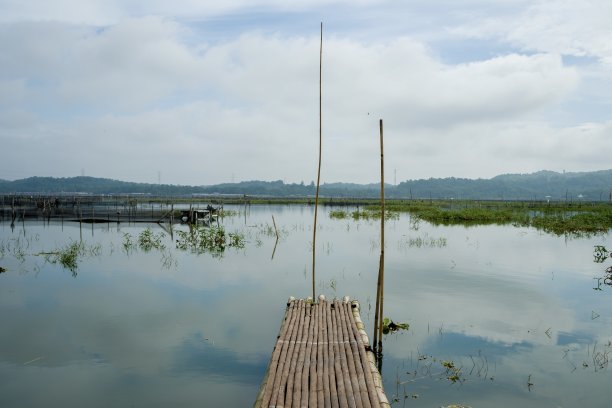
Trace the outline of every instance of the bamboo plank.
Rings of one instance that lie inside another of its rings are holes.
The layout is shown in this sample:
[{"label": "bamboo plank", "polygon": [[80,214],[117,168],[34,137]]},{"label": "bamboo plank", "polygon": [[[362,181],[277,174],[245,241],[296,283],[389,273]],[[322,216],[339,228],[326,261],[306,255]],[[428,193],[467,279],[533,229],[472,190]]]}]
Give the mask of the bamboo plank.
[{"label": "bamboo plank", "polygon": [[324,350],[324,344],[327,340],[326,335],[325,312],[325,299],[320,297],[319,308],[318,328],[319,336],[317,344],[317,405],[320,407],[329,407],[329,400],[327,401],[328,405],[325,405],[325,377]]},{"label": "bamboo plank", "polygon": [[292,396],[292,405],[296,407],[301,407],[302,405],[301,396],[302,398],[302,389],[303,381],[302,383],[303,370],[305,363],[305,349],[304,345],[308,338],[310,321],[308,312],[307,311],[310,307],[310,305],[306,305],[304,312],[304,324],[296,368],[295,374],[293,395]]},{"label": "bamboo plank", "polygon": [[340,408],[348,408],[349,406],[348,398],[344,380],[344,375],[342,369],[342,364],[343,360],[340,351],[340,347],[339,343],[341,340],[338,334],[338,329],[336,309],[336,300],[331,306],[330,314],[332,319],[333,341],[332,339],[333,348],[335,380],[336,384]]},{"label": "bamboo plank", "polygon": [[301,403],[301,407],[308,407],[310,375],[310,371],[311,361],[310,356],[314,334],[315,329],[314,326],[313,311],[314,313],[314,303],[310,309],[309,322],[309,326],[308,337],[305,346],[305,351],[303,371],[301,376],[302,386]]},{"label": "bamboo plank", "polygon": [[325,306],[325,312],[327,327],[327,337],[328,341],[326,345],[326,350],[327,354],[326,361],[327,373],[328,371],[327,380],[327,384],[329,388],[329,395],[331,406],[333,408],[339,408],[338,389],[336,384],[334,363],[335,359],[335,355],[333,349],[334,345],[333,330],[331,312],[331,303],[327,303]]},{"label": "bamboo plank", "polygon": [[352,385],[348,368],[348,358],[345,347],[346,343],[345,333],[342,329],[341,312],[342,304],[337,300],[333,303],[335,304],[334,315],[336,318],[336,330],[338,337],[338,355],[337,357],[340,362],[340,370],[341,368],[339,382],[343,382],[348,406],[352,408],[357,408],[354,391]]},{"label": "bamboo plank", "polygon": [[359,304],[354,301],[350,308],[356,311],[349,313],[350,325],[353,329],[354,334],[357,340],[358,349],[360,356],[360,360],[365,379],[366,387],[371,404],[373,408],[378,408],[382,405],[379,396],[376,391],[374,380],[365,347],[369,345],[363,341],[363,336],[359,332],[364,329],[358,314],[359,312]]},{"label": "bamboo plank", "polygon": [[[273,387],[269,385],[274,384],[276,374],[276,370],[280,356],[281,350],[282,347],[279,347],[278,339],[277,340],[268,369],[268,375],[261,402],[262,406],[269,406],[272,395]],[[291,302],[286,313],[278,338],[283,338],[286,332],[291,326],[291,319],[294,315],[295,310],[295,306],[294,302]]]},{"label": "bamboo plank", "polygon": [[368,338],[359,314],[359,302],[349,303],[349,299],[328,301],[321,296],[318,303],[314,303],[310,300],[289,300],[281,327],[263,383],[254,406],[258,408],[390,408],[389,403],[385,396],[380,375],[376,367],[374,356],[369,347]]},{"label": "bamboo plank", "polygon": [[279,392],[276,401],[276,406],[286,406],[284,402],[288,399],[290,402],[291,398],[287,398],[287,395],[291,395],[292,383],[290,386],[288,383],[290,379],[289,374],[294,361],[293,357],[295,353],[296,346],[296,342],[299,337],[302,326],[303,316],[302,310],[305,305],[302,301],[298,310],[298,315],[294,322],[295,326],[290,337],[285,340],[288,342],[288,349],[285,357],[286,361],[282,369],[281,377],[282,381],[279,385]]},{"label": "bamboo plank", "polygon": [[355,389],[355,384],[356,382],[363,408],[371,408],[370,400],[367,389],[367,385],[365,381],[365,376],[361,362],[361,357],[358,348],[358,339],[354,330],[353,329],[353,323],[350,317],[352,315],[351,304],[347,302],[342,305],[345,306],[342,308],[343,316],[344,329],[347,330],[347,337],[350,338],[350,349],[352,353],[351,365],[350,367],[355,373],[355,377],[353,377],[353,385]]},{"label": "bamboo plank", "polygon": [[310,349],[309,370],[309,394],[308,399],[309,403],[308,407],[314,408],[318,408],[317,391],[318,385],[317,364],[316,357],[317,359],[317,349],[319,330],[319,311],[320,309],[319,304],[315,304],[313,308],[313,333],[312,340],[309,345]]},{"label": "bamboo plank", "polygon": [[345,364],[343,364],[343,370],[345,382],[345,386],[347,389],[347,395],[350,389],[350,394],[348,395],[349,405],[353,404],[357,408],[364,408],[358,391],[359,387],[356,377],[355,365],[353,360],[353,356],[350,344],[350,340],[343,315],[344,303],[339,302],[337,310],[339,330],[342,334],[342,345],[343,355],[345,359]]},{"label": "bamboo plank", "polygon": [[295,322],[301,317],[300,308],[303,304],[303,301],[299,301],[296,309],[294,303],[295,317],[291,324],[291,331],[289,331],[281,338],[279,342],[282,348],[279,358],[279,360],[276,365],[276,372],[273,385],[272,386],[272,395],[270,399],[270,406],[282,406],[284,399],[285,388],[283,384],[286,380],[284,379],[282,374],[287,360],[287,353],[291,344],[290,340],[293,332],[296,328]]}]

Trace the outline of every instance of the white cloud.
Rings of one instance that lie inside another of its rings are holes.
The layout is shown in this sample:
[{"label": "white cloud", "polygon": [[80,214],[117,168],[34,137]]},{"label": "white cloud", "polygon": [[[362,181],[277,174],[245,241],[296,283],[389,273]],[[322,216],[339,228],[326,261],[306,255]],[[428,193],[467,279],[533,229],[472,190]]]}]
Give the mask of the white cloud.
[{"label": "white cloud", "polygon": [[[239,31],[228,39],[210,41],[205,33],[172,17],[155,16],[122,18],[126,15],[151,14],[157,5],[146,9],[134,2],[123,6],[92,6],[116,11],[120,21],[104,28],[55,22],[17,22],[0,24],[0,139],[17,153],[0,168],[0,178],[14,173],[26,151],[38,167],[23,171],[23,176],[36,174],[73,175],[85,167],[87,174],[150,182],[160,169],[169,183],[206,184],[227,181],[233,172],[237,179],[261,179],[310,180],[314,176],[318,133],[318,30],[302,35],[271,34],[267,31]],[[377,176],[378,118],[385,120],[388,167],[398,170],[398,179],[447,176],[488,177],[503,172],[517,172],[574,166],[578,169],[610,167],[597,149],[592,150],[581,144],[587,134],[591,143],[606,147],[609,125],[592,120],[587,132],[579,121],[569,122],[562,110],[580,111],[589,89],[600,94],[599,99],[587,98],[600,106],[607,100],[597,86],[604,81],[601,69],[565,66],[559,47],[535,47],[537,54],[509,52],[490,58],[459,64],[444,62],[431,45],[407,35],[366,40],[335,34],[325,36],[323,71],[324,181],[372,182]],[[492,36],[513,33],[505,21]],[[482,25],[474,24],[474,34],[463,30],[460,35],[483,35]],[[512,9],[523,6],[521,1],[505,4]],[[214,155],[202,161],[201,153],[215,151]],[[118,163],[109,167],[107,157],[115,157]],[[278,11],[273,2],[259,4]],[[469,2],[471,8],[481,7],[478,2]],[[520,20],[526,26],[531,20],[527,17]],[[555,116],[567,121],[555,124]],[[240,2],[227,6],[241,8]],[[180,177],[189,172],[191,179]]]},{"label": "white cloud", "polygon": [[495,36],[509,42],[520,49],[548,53],[594,57],[599,59],[608,65],[612,63],[612,45],[609,40],[612,35],[612,27],[609,23],[612,12],[612,3],[606,0],[588,0],[584,1],[570,0],[541,0],[530,3],[516,14],[491,17],[486,17],[480,22],[456,27],[452,30],[454,34],[480,38]]}]

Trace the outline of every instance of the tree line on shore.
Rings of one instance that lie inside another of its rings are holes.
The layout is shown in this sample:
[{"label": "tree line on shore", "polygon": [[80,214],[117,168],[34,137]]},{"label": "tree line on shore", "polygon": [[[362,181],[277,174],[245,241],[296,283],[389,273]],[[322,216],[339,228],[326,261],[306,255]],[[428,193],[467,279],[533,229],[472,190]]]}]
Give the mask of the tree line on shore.
[{"label": "tree line on shore", "polygon": [[[504,174],[489,179],[443,178],[435,178],[403,181],[396,185],[385,185],[385,193],[388,198],[419,199],[478,199],[501,200],[535,200],[612,201],[612,169],[589,172],[575,172],[561,173],[550,171],[543,171],[527,174]],[[271,181],[261,181],[257,180],[204,186],[192,186],[127,182],[110,179],[80,176],[64,178],[44,177],[32,177],[12,181],[0,180],[0,194],[40,193],[142,194],[177,196],[205,194],[261,196],[266,197],[309,197],[314,195],[315,189],[314,183],[285,183],[281,180]],[[376,183],[367,184],[339,183],[325,183],[321,185],[321,195],[329,197],[364,198],[377,198],[380,193],[380,185]]]}]

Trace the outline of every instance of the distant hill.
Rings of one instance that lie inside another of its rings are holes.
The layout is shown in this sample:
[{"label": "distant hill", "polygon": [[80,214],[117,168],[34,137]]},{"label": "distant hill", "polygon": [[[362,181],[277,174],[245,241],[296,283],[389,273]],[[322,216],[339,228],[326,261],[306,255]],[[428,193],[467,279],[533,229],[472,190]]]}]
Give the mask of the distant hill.
[{"label": "distant hill", "polygon": [[[444,198],[467,199],[534,199],[543,200],[549,198],[553,200],[567,199],[608,200],[612,191],[612,169],[590,172],[559,173],[550,171],[541,171],[529,174],[504,174],[489,179],[435,178],[403,181],[396,186],[387,184],[385,188],[386,196],[390,198],[411,198],[415,199]],[[70,193],[180,195],[206,194],[263,196],[278,197],[309,197],[315,194],[315,184],[286,184],[282,181],[248,181],[207,186],[189,186],[127,182],[103,178],[85,177],[55,178],[51,177],[33,177],[14,181],[0,180],[0,194],[23,193]],[[379,184],[328,183],[321,185],[321,195],[329,197],[374,198],[380,196]]]},{"label": "distant hill", "polygon": [[126,182],[103,178],[98,178],[81,176],[79,177],[60,178],[46,177],[32,177],[5,183],[0,183],[0,193],[77,193],[110,194],[145,194],[168,195],[188,194],[199,192],[201,188],[197,187],[153,184]]},{"label": "distant hill", "polygon": [[406,181],[399,184],[394,194],[402,196],[426,198],[430,195],[435,198],[484,199],[544,199],[548,196],[552,199],[579,198],[593,200],[608,199],[612,188],[612,169],[592,172],[559,173],[550,171],[541,171],[529,174],[506,174],[497,176],[490,179],[464,179],[450,178]]}]

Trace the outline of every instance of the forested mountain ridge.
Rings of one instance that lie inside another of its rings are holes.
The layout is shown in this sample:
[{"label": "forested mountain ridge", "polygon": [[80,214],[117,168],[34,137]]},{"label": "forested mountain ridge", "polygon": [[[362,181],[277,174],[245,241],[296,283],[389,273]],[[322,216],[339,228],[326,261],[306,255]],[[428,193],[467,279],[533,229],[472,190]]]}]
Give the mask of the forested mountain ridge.
[{"label": "forested mountain ridge", "polygon": [[[555,200],[564,199],[607,200],[612,198],[612,169],[589,172],[560,173],[549,171],[543,171],[527,174],[506,174],[496,176],[490,179],[436,178],[403,181],[396,185],[386,184],[385,191],[387,198],[409,198],[502,199]],[[315,195],[315,184],[293,183],[285,183],[281,180],[271,181],[247,181],[206,186],[191,186],[127,182],[103,178],[98,178],[81,176],[65,178],[43,177],[32,177],[14,181],[0,180],[0,194],[37,193],[143,194],[160,195],[182,195],[205,194],[238,195],[281,197],[306,197]],[[380,184],[324,183],[321,187],[321,195],[331,197],[375,198],[379,196]]]}]

